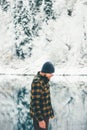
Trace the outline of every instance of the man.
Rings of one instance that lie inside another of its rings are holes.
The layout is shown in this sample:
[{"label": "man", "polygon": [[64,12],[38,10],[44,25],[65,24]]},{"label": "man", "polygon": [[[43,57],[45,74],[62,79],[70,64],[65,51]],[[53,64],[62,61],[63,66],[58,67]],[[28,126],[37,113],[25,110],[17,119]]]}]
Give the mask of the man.
[{"label": "man", "polygon": [[50,92],[50,88],[49,81],[51,77],[52,77],[55,70],[53,64],[50,62],[46,62],[42,67],[41,72],[40,70],[34,78],[31,85],[31,95],[30,110],[30,114],[33,119],[34,130],[48,130],[49,119],[54,117],[54,115],[51,103]]}]

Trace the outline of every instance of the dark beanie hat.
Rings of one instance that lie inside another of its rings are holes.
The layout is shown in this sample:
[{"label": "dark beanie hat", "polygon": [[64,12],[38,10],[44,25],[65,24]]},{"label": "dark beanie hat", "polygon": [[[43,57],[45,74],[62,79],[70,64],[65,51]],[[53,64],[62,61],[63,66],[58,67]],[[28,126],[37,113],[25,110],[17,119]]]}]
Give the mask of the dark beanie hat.
[{"label": "dark beanie hat", "polygon": [[55,70],[53,64],[51,62],[47,62],[43,64],[45,65],[42,66],[41,72],[48,73],[54,73]]}]

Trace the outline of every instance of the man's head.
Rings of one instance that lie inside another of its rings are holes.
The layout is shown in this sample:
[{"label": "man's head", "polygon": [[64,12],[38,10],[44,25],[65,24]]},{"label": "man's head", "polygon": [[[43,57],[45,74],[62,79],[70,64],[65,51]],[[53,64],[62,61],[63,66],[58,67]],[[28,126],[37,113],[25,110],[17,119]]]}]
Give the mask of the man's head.
[{"label": "man's head", "polygon": [[48,62],[44,63],[42,67],[41,72],[42,73],[49,79],[53,76],[53,74],[55,71],[55,69],[52,63],[51,62]]}]

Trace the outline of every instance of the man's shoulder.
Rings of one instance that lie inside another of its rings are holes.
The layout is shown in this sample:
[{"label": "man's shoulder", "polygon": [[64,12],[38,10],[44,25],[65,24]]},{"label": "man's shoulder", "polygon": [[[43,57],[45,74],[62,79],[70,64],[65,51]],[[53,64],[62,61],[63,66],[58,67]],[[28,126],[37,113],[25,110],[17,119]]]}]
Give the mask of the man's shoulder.
[{"label": "man's shoulder", "polygon": [[42,81],[40,77],[36,75],[33,80],[33,83],[37,84],[37,83],[41,84],[42,82]]}]

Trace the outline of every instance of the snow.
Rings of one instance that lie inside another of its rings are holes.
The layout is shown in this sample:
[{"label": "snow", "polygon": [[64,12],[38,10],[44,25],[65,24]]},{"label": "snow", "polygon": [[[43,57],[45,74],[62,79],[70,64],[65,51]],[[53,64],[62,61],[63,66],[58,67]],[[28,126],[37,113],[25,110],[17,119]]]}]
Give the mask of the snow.
[{"label": "snow", "polygon": [[[55,118],[50,120],[49,130],[87,130],[87,73],[87,4],[86,0],[54,0],[52,10],[53,8],[56,19],[50,19],[47,21],[43,20],[46,17],[43,11],[44,7],[44,2],[43,2],[39,12],[35,15],[31,16],[30,29],[32,28],[34,17],[38,26],[37,31],[37,36],[33,34],[32,37],[32,41],[30,41],[30,44],[26,44],[20,48],[27,54],[28,53],[28,47],[32,45],[32,52],[31,57],[26,55],[25,59],[22,59],[16,55],[16,50],[15,45],[16,41],[19,44],[26,36],[23,31],[21,24],[17,24],[17,28],[15,28],[14,19],[14,0],[9,0],[10,6],[7,12],[2,10],[2,5],[0,5],[0,64],[0,108],[1,106],[0,113],[0,130],[5,130],[9,128],[11,130],[16,130],[20,128],[22,130],[22,123],[26,125],[26,130],[29,129],[27,122],[28,121],[27,117],[29,110],[28,106],[30,101],[30,94],[31,84],[33,77],[37,72],[41,70],[43,63],[47,61],[51,61],[55,66],[55,71],[54,75],[51,80],[50,85],[51,83],[51,95],[52,103],[55,114]],[[28,0],[23,1],[23,6],[30,11]],[[67,15],[67,9],[72,10],[72,16]],[[15,40],[17,30],[19,34],[18,33],[19,39]],[[30,126],[32,126],[32,121],[30,120]]]}]

